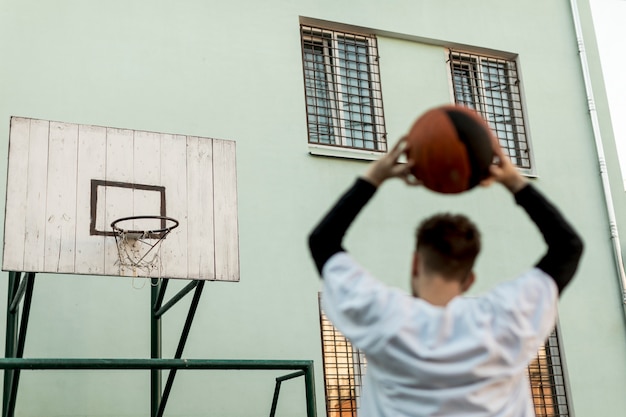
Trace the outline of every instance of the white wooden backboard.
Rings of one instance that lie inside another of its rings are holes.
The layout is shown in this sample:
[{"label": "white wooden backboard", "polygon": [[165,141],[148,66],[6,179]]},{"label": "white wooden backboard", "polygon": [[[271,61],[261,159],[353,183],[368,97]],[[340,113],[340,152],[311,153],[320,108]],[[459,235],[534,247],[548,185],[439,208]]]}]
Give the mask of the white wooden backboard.
[{"label": "white wooden backboard", "polygon": [[11,121],[4,237],[3,270],[13,271],[122,276],[147,276],[143,272],[120,266],[117,245],[110,224],[118,218],[141,215],[156,215],[176,218],[180,224],[161,242],[158,252],[161,271],[151,272],[152,277],[230,281],[239,281],[239,266],[235,142],[215,139],[13,117]]}]

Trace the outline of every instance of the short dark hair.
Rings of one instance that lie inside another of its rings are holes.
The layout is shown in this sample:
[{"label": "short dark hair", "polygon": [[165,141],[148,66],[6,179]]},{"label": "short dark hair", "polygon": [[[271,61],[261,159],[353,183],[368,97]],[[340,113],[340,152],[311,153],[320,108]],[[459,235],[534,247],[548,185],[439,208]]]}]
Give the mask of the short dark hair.
[{"label": "short dark hair", "polygon": [[419,225],[416,235],[416,249],[426,269],[441,274],[446,278],[462,280],[470,273],[481,246],[480,233],[476,226],[466,216],[445,213],[435,215],[425,220]]}]

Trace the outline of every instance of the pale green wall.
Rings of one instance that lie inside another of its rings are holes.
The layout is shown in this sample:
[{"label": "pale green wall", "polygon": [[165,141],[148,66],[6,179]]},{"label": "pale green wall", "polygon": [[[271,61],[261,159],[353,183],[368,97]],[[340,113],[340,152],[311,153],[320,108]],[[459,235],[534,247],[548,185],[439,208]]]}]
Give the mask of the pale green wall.
[{"label": "pale green wall", "polygon": [[[366,162],[309,156],[307,148],[299,27],[299,16],[370,28],[378,32],[384,107],[391,142],[406,131],[416,116],[426,108],[451,101],[443,45],[454,43],[518,54],[537,173],[536,185],[550,195],[582,233],[588,246],[579,274],[561,300],[561,325],[576,417],[611,414],[626,409],[626,360],[625,329],[584,88],[568,1],[394,1],[383,3],[369,0],[269,1],[59,1],[49,2],[0,0],[0,127],[0,141],[7,145],[10,115],[237,140],[241,283],[208,283],[185,353],[188,358],[315,359],[318,407],[323,416],[323,393],[317,298],[319,284],[305,246],[307,232],[326,209],[366,166]],[[463,212],[474,218],[485,234],[484,251],[477,264],[477,293],[529,266],[543,251],[542,243],[532,225],[504,191],[496,187],[459,196],[441,196],[393,183],[383,188],[352,229],[346,242],[351,251],[387,282],[406,288],[413,229],[420,218],[439,210]],[[149,357],[149,288],[117,278],[40,275],[37,279],[25,356],[37,357]],[[148,373],[24,372],[17,411],[20,416],[60,415],[119,416],[148,415]],[[179,373],[167,415],[267,415],[276,374],[214,375],[204,372]],[[609,167],[614,185],[621,184],[592,33],[587,25],[587,39]],[[172,357],[188,300],[165,317],[164,357]],[[304,401],[300,381],[286,384],[282,415],[303,415]],[[0,195],[4,195],[5,157],[0,156]],[[623,192],[614,189],[618,214],[624,214]],[[581,1],[584,23],[590,25],[588,5]]]}]

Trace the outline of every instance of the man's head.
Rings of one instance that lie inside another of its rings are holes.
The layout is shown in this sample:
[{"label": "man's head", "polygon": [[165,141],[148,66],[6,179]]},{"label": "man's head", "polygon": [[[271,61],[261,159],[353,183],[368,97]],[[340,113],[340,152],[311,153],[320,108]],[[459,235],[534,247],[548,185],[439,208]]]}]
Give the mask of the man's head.
[{"label": "man's head", "polygon": [[458,281],[462,283],[471,275],[474,262],[480,250],[480,233],[474,224],[469,219],[462,215],[438,214],[423,221],[417,229],[416,253],[420,260],[421,267],[426,273],[438,275],[450,281]]}]

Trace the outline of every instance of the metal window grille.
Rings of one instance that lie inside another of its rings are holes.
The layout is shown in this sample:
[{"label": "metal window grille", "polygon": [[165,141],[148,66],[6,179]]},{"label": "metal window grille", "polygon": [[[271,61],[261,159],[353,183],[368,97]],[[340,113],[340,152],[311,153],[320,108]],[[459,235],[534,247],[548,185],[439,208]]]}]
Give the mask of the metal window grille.
[{"label": "metal window grille", "polygon": [[569,413],[565,382],[558,337],[556,328],[546,342],[546,343],[539,351],[537,356],[529,365],[528,372],[536,415],[538,417],[568,417]]},{"label": "metal window grille", "polygon": [[[353,348],[349,341],[342,335],[322,313],[321,318],[322,345],[326,398],[327,417],[356,417],[359,403],[362,380],[366,370],[366,359],[364,354]],[[569,413],[565,382],[556,328],[546,342],[544,346],[539,349],[537,357],[528,365],[528,373],[536,417],[569,417]]]},{"label": "metal window grille", "polygon": [[449,56],[450,66],[455,102],[476,110],[486,119],[498,138],[503,149],[518,167],[528,169],[532,168],[522,104],[516,61],[460,52],[450,50]]},{"label": "metal window grille", "polygon": [[327,417],[356,417],[356,413],[359,403],[362,380],[366,367],[365,356],[359,351],[353,348],[349,341],[330,323],[326,316],[321,314],[322,343]]},{"label": "metal window grille", "polygon": [[376,37],[305,26],[301,26],[302,51],[309,143],[385,152],[387,149]]}]

